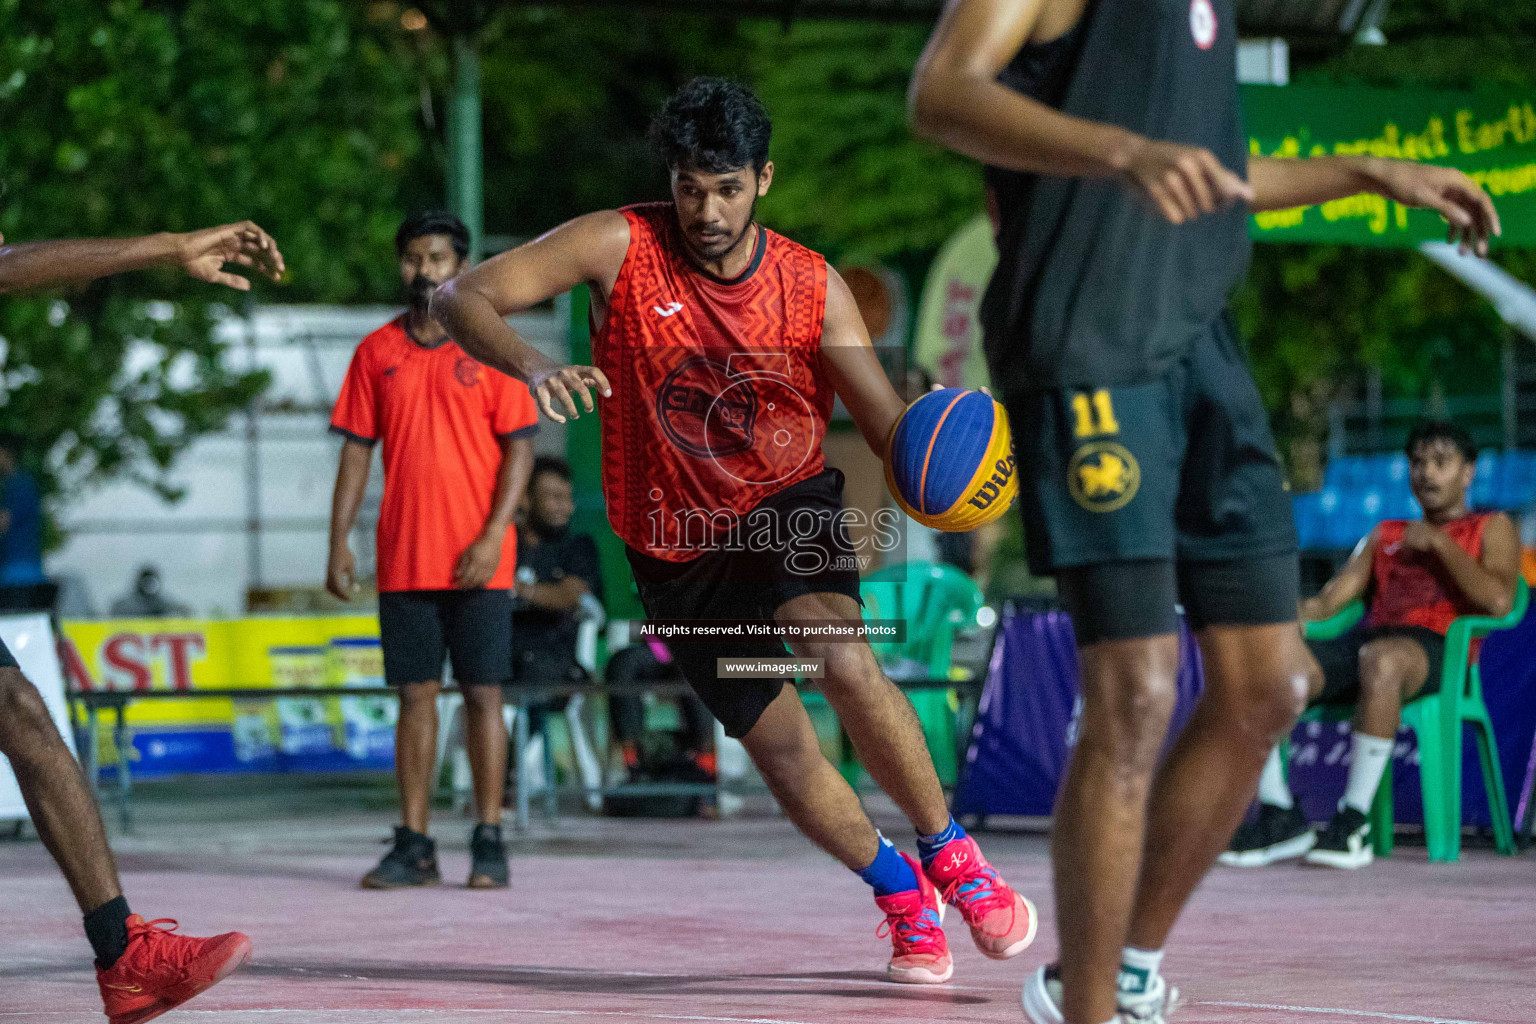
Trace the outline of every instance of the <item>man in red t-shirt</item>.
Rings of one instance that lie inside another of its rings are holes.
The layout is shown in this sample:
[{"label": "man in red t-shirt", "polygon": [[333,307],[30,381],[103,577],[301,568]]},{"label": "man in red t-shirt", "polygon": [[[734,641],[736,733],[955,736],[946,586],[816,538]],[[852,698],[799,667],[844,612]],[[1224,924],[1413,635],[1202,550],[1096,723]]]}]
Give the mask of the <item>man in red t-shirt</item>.
[{"label": "man in red t-shirt", "polygon": [[396,773],[403,814],[392,849],[362,881],[365,888],[388,888],[438,883],[434,842],[426,835],[437,732],[436,704],[446,655],[465,702],[467,741],[479,818],[471,839],[470,888],[507,886],[508,870],[500,823],[507,751],[501,687],[511,680],[511,596],[516,563],[516,538],[511,519],[528,481],[538,414],[526,386],[471,359],[426,312],[433,289],[465,268],[469,236],[464,224],[448,213],[425,213],[407,220],[396,236],[401,275],[411,303],[407,312],[366,337],[356,350],[336,404],[330,429],[344,437],[333,504],[327,589],[345,601],[356,592],[355,563],[347,541],[364,494],[374,445],[381,440],[385,480],[377,532],[379,615],[386,681],[401,691],[396,738]]},{"label": "man in red t-shirt", "polygon": [[1348,561],[1319,594],[1300,603],[1302,621],[1327,620],[1357,598],[1370,604],[1363,627],[1340,639],[1309,643],[1323,670],[1322,682],[1309,695],[1314,703],[1355,705],[1348,783],[1337,813],[1320,835],[1314,835],[1291,796],[1277,749],[1272,751],[1259,785],[1260,816],[1240,828],[1222,862],[1236,866],[1257,866],[1304,854],[1309,863],[1353,869],[1371,863],[1369,809],[1390,759],[1404,704],[1439,687],[1447,631],[1454,618],[1471,614],[1501,616],[1510,612],[1516,591],[1521,546],[1512,519],[1503,513],[1470,513],[1466,494],[1474,478],[1477,450],[1467,431],[1448,422],[1424,422],[1411,432],[1405,449],[1410,461],[1410,486],[1424,513],[1422,521],[1386,520],[1362,540]]}]

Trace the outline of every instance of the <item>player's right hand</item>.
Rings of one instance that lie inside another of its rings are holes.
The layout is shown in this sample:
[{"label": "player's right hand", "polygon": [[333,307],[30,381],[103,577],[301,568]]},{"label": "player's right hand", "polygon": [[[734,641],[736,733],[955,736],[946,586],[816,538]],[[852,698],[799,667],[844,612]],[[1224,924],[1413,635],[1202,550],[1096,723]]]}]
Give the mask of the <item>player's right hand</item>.
[{"label": "player's right hand", "polygon": [[349,547],[331,551],[328,561],[326,587],[327,591],[340,600],[349,602],[359,589],[356,578],[355,559]]},{"label": "player's right hand", "polygon": [[1144,203],[1172,224],[1179,225],[1226,208],[1236,201],[1252,202],[1254,196],[1252,188],[1243,178],[1226,167],[1208,149],[1141,138],[1133,148],[1121,175],[1127,184]]},{"label": "player's right hand", "polygon": [[258,272],[275,282],[281,281],[285,268],[284,260],[274,240],[254,222],[247,221],[176,235],[176,261],[189,276],[212,283],[221,284],[242,291],[251,290],[249,279],[222,270],[224,266],[232,263]]},{"label": "player's right hand", "polygon": [[555,367],[535,373],[528,382],[529,389],[543,413],[555,422],[564,423],[569,419],[579,418],[580,413],[573,395],[580,395],[583,411],[592,412],[596,408],[589,387],[598,387],[604,397],[611,397],[611,387],[603,372],[593,366],[571,365]]}]

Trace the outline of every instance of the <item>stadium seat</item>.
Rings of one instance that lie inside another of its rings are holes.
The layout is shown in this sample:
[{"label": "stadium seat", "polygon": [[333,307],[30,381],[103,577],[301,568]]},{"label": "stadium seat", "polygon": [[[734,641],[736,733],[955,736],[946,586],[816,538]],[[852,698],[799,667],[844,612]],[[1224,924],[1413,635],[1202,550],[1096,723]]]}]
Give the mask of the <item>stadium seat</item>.
[{"label": "stadium seat", "polygon": [[1498,475],[1499,483],[1495,498],[1496,507],[1508,511],[1518,511],[1536,501],[1536,451],[1512,451],[1504,453]]},{"label": "stadium seat", "polygon": [[[1516,850],[1493,727],[1482,693],[1480,669],[1472,641],[1490,633],[1518,625],[1527,610],[1530,594],[1525,580],[1519,580],[1513,609],[1504,617],[1466,616],[1455,619],[1448,630],[1439,692],[1416,699],[1403,708],[1402,722],[1417,734],[1426,839],[1431,862],[1449,862],[1460,858],[1463,724],[1473,725],[1497,850],[1511,856]],[[1378,788],[1370,813],[1373,847],[1378,856],[1390,856],[1393,844],[1393,801],[1390,765]],[[1364,605],[1357,600],[1328,620],[1306,624],[1305,631],[1308,640],[1338,639],[1356,625],[1365,613]],[[1302,714],[1301,721],[1342,721],[1352,717],[1352,707],[1321,705]]]},{"label": "stadium seat", "polygon": [[1320,491],[1293,495],[1293,514],[1298,536],[1299,545],[1302,550],[1315,549],[1324,546],[1319,542],[1325,524]]},{"label": "stadium seat", "polygon": [[1473,509],[1484,510],[1497,507],[1502,467],[1502,459],[1498,452],[1486,452],[1479,455],[1475,477],[1468,496],[1468,503]]}]

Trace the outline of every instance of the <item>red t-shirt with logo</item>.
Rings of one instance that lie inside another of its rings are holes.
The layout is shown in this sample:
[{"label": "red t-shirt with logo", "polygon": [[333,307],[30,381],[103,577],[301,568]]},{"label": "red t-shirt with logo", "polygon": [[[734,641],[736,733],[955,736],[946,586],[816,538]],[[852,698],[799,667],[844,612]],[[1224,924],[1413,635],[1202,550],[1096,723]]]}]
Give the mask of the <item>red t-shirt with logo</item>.
[{"label": "red t-shirt with logo", "polygon": [[[1458,616],[1480,613],[1461,592],[1437,555],[1405,548],[1401,542],[1409,521],[1388,519],[1379,525],[1378,541],[1372,564],[1373,591],[1367,624],[1372,627],[1403,625],[1420,626],[1444,635]],[[1492,513],[1465,515],[1440,527],[1463,550],[1474,560],[1481,560],[1484,529]]]},{"label": "red t-shirt with logo", "polygon": [[593,336],[593,358],[614,388],[602,414],[602,481],[610,523],[626,544],[653,557],[677,562],[690,560],[765,498],[824,470],[822,447],[835,396],[821,366],[820,349],[827,290],[827,267],[822,256],[760,226],[750,265],[737,278],[724,281],[690,263],[678,235],[675,208],[668,202],[623,208],[630,230],[630,245],[609,299],[605,323]]},{"label": "red t-shirt with logo", "polygon": [[[463,551],[478,537],[490,513],[503,454],[502,439],[535,433],[538,412],[526,385],[474,361],[451,339],[430,350],[414,343],[406,333],[402,316],[365,337],[354,353],[333,412],[331,430],[370,445],[381,440],[385,480],[377,534],[378,589],[382,592],[451,589],[453,568]],[[487,589],[510,589],[516,573],[516,530],[508,528],[498,568]]]}]

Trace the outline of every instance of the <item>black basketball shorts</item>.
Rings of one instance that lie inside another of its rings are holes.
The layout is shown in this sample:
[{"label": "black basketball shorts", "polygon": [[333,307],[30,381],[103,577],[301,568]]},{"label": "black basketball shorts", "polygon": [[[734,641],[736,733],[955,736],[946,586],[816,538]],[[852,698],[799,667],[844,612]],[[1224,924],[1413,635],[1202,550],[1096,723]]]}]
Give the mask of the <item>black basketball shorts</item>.
[{"label": "black basketball shorts", "polygon": [[386,592],[379,594],[379,619],[386,683],[392,685],[442,680],[445,657],[451,659],[454,681],[459,685],[504,685],[512,679],[512,602],[509,590],[502,589],[428,590]]},{"label": "black basketball shorts", "polygon": [[[857,562],[841,516],[843,474],[833,468],[785,489],[757,506],[789,520],[820,524],[820,530],[797,532],[795,543],[754,549],[723,545],[683,562],[667,561],[625,548],[648,620],[773,620],[776,609],[792,599],[811,593],[838,593],[860,602]],[[731,738],[744,737],[791,679],[719,679],[716,658],[780,658],[790,654],[782,640],[774,638],[745,638],[723,642],[667,640],[667,645],[685,679]]]},{"label": "black basketball shorts", "polygon": [[[1275,572],[1274,560],[1294,559],[1298,544],[1290,502],[1265,411],[1229,320],[1223,315],[1198,335],[1184,357],[1158,378],[1134,385],[1023,390],[1004,396],[1014,432],[1028,560],[1034,574],[1063,576],[1081,568],[1121,563],[1172,563],[1186,581],[1205,575],[1189,567],[1220,566],[1219,576],[1229,584],[1248,562],[1263,569],[1247,588],[1238,578],[1235,591],[1252,599],[1229,620],[1217,608],[1206,611],[1204,625],[1292,621],[1296,615],[1296,585]],[[1152,593],[1129,589],[1105,599],[1112,602],[1157,602],[1163,623],[1171,625],[1181,586],[1174,581]]]}]

